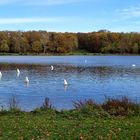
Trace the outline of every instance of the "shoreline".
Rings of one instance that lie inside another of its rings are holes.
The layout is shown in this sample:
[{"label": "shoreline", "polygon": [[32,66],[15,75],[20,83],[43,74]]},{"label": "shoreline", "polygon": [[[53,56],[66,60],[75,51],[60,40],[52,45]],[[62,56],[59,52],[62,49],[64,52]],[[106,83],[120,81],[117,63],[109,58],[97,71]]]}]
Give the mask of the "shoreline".
[{"label": "shoreline", "polygon": [[25,54],[11,53],[0,53],[0,56],[140,56],[140,54],[109,54],[95,53],[70,53],[62,54],[64,53],[60,54],[55,54],[57,53],[53,54],[51,53],[41,54],[43,53],[38,54],[28,53],[30,54]]}]

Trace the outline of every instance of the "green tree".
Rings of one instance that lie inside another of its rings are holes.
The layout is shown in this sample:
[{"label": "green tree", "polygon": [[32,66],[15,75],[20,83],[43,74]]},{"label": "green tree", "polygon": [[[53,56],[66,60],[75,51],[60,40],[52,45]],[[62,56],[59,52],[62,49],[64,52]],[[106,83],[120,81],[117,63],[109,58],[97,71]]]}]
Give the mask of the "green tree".
[{"label": "green tree", "polygon": [[13,53],[20,53],[21,48],[20,47],[21,36],[21,32],[12,32],[10,36],[10,52]]},{"label": "green tree", "polygon": [[31,51],[30,46],[26,37],[22,37],[20,42],[21,50],[22,53],[27,53]]},{"label": "green tree", "polygon": [[112,50],[112,48],[110,44],[109,45],[102,48],[101,51],[103,53],[110,53]]},{"label": "green tree", "polygon": [[132,48],[132,53],[137,54],[138,52],[138,50],[139,48],[137,43],[134,43],[134,46]]},{"label": "green tree", "polygon": [[42,47],[40,41],[36,41],[32,43],[32,51],[36,53],[39,53],[42,49]]},{"label": "green tree", "polygon": [[42,47],[44,55],[45,54],[48,46],[49,44],[49,34],[45,32],[43,32],[42,31],[40,40]]},{"label": "green tree", "polygon": [[9,52],[9,48],[8,44],[6,40],[4,40],[1,42],[0,51],[1,52]]}]

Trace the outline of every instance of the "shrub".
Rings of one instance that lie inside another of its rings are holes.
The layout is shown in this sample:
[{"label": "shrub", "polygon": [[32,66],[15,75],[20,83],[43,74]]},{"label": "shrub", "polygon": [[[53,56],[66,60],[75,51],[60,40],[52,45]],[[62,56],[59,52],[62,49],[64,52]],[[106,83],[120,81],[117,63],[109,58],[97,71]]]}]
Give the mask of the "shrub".
[{"label": "shrub", "polygon": [[104,111],[101,106],[101,105],[96,104],[92,99],[89,99],[87,100],[74,102],[74,107],[75,109],[80,111],[80,114],[81,112],[84,116],[97,117],[109,117],[111,116],[107,113],[109,112]]},{"label": "shrub", "polygon": [[132,115],[136,114],[135,115],[140,113],[140,108],[139,104],[133,103],[126,97],[122,97],[121,99],[116,99],[108,98],[105,103],[102,104],[102,108],[106,111],[111,115],[120,116]]}]

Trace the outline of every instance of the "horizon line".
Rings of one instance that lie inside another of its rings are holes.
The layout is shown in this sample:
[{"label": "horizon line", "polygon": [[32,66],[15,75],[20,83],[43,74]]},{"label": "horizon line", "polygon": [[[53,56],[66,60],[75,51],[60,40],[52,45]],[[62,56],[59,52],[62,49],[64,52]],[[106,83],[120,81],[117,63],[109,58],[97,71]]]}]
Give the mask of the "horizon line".
[{"label": "horizon line", "polygon": [[106,32],[110,33],[108,32],[113,33],[140,33],[140,31],[113,31],[106,29],[95,30],[91,31],[86,31],[88,32],[84,31],[86,32],[82,31],[60,31],[52,30],[38,29],[29,29],[31,30],[21,29],[13,30],[3,29],[1,30],[0,28],[0,32],[28,32],[32,31],[41,32],[42,31],[43,33],[43,31],[48,32],[52,33],[50,32],[61,33],[89,33],[98,32],[96,33],[100,32],[104,32],[108,33]]}]

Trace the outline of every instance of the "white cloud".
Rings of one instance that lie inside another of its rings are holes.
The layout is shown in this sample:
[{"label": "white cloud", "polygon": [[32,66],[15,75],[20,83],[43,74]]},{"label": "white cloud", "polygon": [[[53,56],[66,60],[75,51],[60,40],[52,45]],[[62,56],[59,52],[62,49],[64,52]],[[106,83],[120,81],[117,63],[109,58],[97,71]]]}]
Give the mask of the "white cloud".
[{"label": "white cloud", "polygon": [[56,22],[60,22],[68,20],[67,19],[60,17],[54,17],[52,18],[0,18],[0,24],[18,24],[33,23],[43,23]]},{"label": "white cloud", "polygon": [[85,21],[85,18],[73,17],[47,17],[41,18],[36,17],[32,18],[0,18],[0,22],[1,26],[3,24],[19,24],[34,23],[63,23],[74,24],[78,24],[80,23],[85,24],[94,22],[99,23],[108,23],[108,21],[103,19],[101,21],[100,19],[94,20],[87,18]]},{"label": "white cloud", "polygon": [[126,19],[140,17],[140,4],[136,5],[138,6],[133,6],[126,8],[122,9],[118,9],[116,10],[117,14],[119,14],[120,17]]},{"label": "white cloud", "polygon": [[39,5],[53,5],[66,4],[71,3],[80,2],[84,0],[39,0],[41,1],[37,0],[31,0],[27,2],[28,4]]},{"label": "white cloud", "polygon": [[15,3],[21,5],[21,4],[24,5],[22,4],[27,5],[57,5],[66,4],[80,2],[85,1],[86,2],[91,0],[0,0],[0,5],[6,5]]}]

